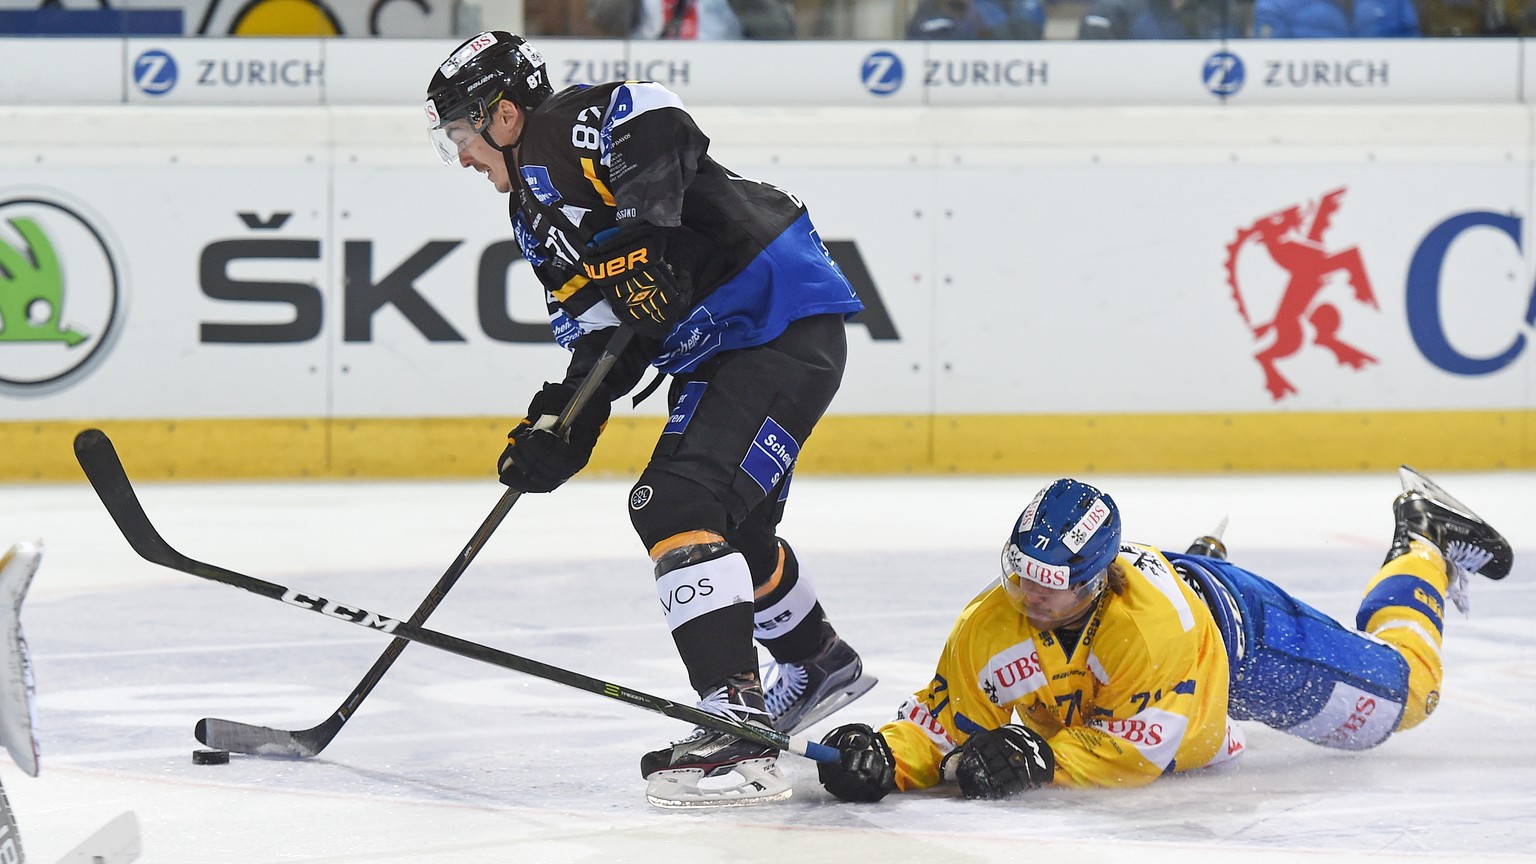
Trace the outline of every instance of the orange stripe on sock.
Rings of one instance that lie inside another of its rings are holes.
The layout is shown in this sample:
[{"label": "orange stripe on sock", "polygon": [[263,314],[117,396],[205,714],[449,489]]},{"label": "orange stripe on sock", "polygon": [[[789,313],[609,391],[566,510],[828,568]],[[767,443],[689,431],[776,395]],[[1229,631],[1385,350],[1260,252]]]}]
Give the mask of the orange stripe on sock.
[{"label": "orange stripe on sock", "polygon": [[684,546],[720,542],[724,541],[724,537],[712,531],[702,530],[678,533],[661,541],[649,550],[650,556],[654,562],[667,553]]},{"label": "orange stripe on sock", "polygon": [[759,600],[765,597],[777,588],[782,580],[786,555],[784,548],[781,544],[778,548],[778,562],[775,570],[768,580],[762,585],[756,588],[754,592],[754,599]]}]

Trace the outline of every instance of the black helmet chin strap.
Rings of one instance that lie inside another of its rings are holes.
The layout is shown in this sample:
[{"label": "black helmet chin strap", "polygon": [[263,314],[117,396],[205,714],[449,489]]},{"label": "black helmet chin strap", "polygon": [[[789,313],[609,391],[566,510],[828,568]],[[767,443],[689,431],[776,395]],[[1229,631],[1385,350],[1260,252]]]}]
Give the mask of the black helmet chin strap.
[{"label": "black helmet chin strap", "polygon": [[[481,130],[480,134],[483,140],[492,148],[500,152],[505,152],[506,148],[496,143],[489,131],[490,127],[488,123],[485,129]],[[518,142],[514,142],[510,147],[515,147]]]},{"label": "black helmet chin strap", "polygon": [[[516,139],[505,146],[497,144],[490,134],[491,122],[487,122],[486,126],[481,130],[480,135],[485,142],[494,149],[505,154],[507,151],[516,149],[520,144],[521,140],[526,129],[526,114],[523,114],[524,122]],[[522,109],[518,108],[519,112],[522,113]]]}]

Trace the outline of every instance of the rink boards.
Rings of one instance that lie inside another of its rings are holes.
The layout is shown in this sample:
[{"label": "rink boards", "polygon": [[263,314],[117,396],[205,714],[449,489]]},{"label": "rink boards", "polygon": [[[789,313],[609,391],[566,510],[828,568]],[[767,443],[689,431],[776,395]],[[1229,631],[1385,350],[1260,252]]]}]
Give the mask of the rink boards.
[{"label": "rink boards", "polygon": [[[848,375],[830,414],[804,452],[806,470],[858,473],[1353,470],[1410,462],[1425,468],[1531,467],[1536,461],[1529,335],[1536,311],[1530,255],[1534,149],[1518,42],[1494,42],[1479,97],[1452,104],[1247,103],[1172,97],[1162,107],[938,104],[932,97],[859,105],[828,84],[830,106],[723,106],[705,90],[695,111],[721,163],[804,198],[825,242],[870,307],[851,325]],[[154,105],[0,106],[0,248],[29,261],[27,277],[0,290],[0,336],[0,479],[76,479],[67,441],[87,423],[109,429],[140,476],[473,476],[487,473],[506,429],[541,382],[561,376],[565,356],[549,339],[540,290],[508,231],[504,201],[478,175],[437,165],[413,100],[404,105]],[[595,471],[630,472],[644,462],[667,407],[659,394],[633,411],[623,402],[594,459]],[[1389,81],[1414,80],[1396,60]]]}]

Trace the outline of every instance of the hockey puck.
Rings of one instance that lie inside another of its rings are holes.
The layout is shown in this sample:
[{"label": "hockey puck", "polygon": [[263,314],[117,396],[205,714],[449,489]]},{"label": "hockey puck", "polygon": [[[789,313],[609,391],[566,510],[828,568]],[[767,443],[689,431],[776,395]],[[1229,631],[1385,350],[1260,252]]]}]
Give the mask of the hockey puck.
[{"label": "hockey puck", "polygon": [[200,765],[215,765],[229,763],[229,751],[218,749],[198,749],[193,752],[193,763]]}]

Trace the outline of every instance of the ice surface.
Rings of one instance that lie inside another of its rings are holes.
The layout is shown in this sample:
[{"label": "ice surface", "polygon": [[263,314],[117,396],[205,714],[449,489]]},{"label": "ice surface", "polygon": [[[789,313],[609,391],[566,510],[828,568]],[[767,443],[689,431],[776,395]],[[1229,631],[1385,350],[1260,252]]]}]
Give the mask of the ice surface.
[{"label": "ice surface", "polygon": [[[0,485],[0,544],[42,538],[45,556],[22,616],[36,666],[43,773],[34,780],[7,761],[0,768],[31,861],[52,862],[124,809],[138,813],[146,862],[706,862],[1239,861],[1536,861],[1536,663],[1535,474],[1430,474],[1506,532],[1517,550],[1514,573],[1501,584],[1474,577],[1472,617],[1449,616],[1443,701],[1431,721],[1367,753],[1332,752],[1248,723],[1250,751],[1233,769],[1167,778],[1141,790],[1045,790],[1011,802],[966,803],[948,789],[892,797],[875,806],[842,805],[821,791],[810,763],[784,757],[796,796],[783,804],[702,813],[661,811],[645,803],[639,754],[688,733],[685,724],[573,689],[413,645],[322,756],[303,761],[234,756],[225,766],[194,766],[193,724],[205,715],[297,729],[326,719],[387,644],[387,637],[146,563],[133,554],[86,485]],[[882,681],[867,697],[811,730],[816,737],[842,721],[884,722],[907,693],[925,684],[955,612],[996,573],[998,550],[1013,519],[1046,477],[854,479],[798,477],[784,527],[836,624]],[[627,482],[576,482],[552,495],[524,497],[429,624],[434,628],[671,699],[692,700],[652,591],[649,567],[624,513]],[[142,484],[144,506],[169,541],[187,555],[390,616],[407,618],[500,497],[495,483]],[[1231,557],[1347,621],[1390,536],[1394,472],[1365,475],[1210,478],[1090,477],[1118,500],[1131,538],[1178,549],[1228,515]]]}]

